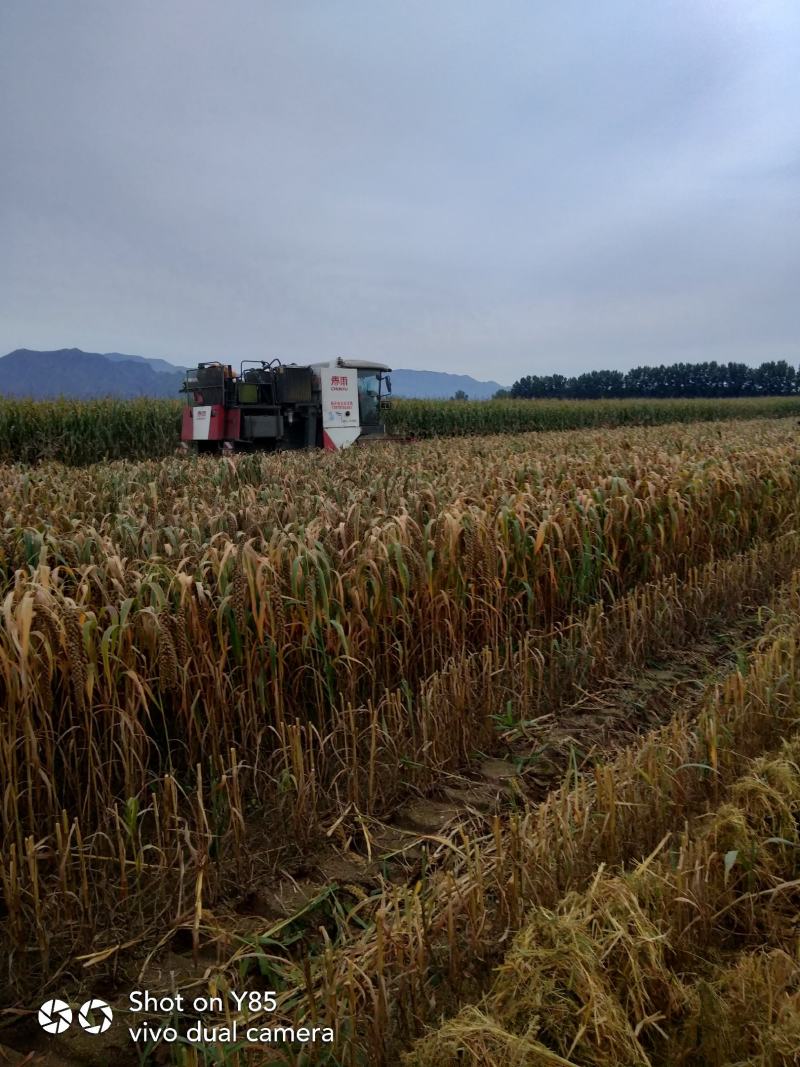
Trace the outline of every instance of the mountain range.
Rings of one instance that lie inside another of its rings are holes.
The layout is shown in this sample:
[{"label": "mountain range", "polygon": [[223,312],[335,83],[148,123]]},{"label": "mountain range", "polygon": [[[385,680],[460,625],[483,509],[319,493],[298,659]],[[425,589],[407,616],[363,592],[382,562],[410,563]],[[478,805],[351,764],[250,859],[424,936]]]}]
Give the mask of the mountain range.
[{"label": "mountain range", "polygon": [[[88,353],[76,348],[50,351],[18,349],[0,358],[0,395],[40,399],[60,397],[85,398],[108,396],[125,398],[146,397],[178,397],[186,368],[165,360],[118,353]],[[448,398],[460,389],[471,399],[488,399],[501,387],[497,382],[477,380],[467,375],[399,368],[391,373],[393,395],[399,397],[428,398]]]}]

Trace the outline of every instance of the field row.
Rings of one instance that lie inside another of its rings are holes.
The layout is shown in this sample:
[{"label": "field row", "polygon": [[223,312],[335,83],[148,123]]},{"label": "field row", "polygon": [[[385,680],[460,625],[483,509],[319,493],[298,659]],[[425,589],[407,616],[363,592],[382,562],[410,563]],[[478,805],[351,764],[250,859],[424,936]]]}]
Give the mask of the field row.
[{"label": "field row", "polygon": [[[595,601],[622,596],[639,584],[726,557],[791,528],[800,497],[800,444],[761,442],[755,427],[749,451],[730,454],[731,439],[718,438],[718,453],[688,462],[684,454],[636,453],[637,478],[603,477],[581,485],[564,478],[499,499],[473,497],[465,474],[458,503],[423,522],[409,512],[370,520],[365,531],[353,517],[324,533],[278,528],[247,541],[220,534],[182,557],[126,558],[113,544],[90,540],[94,557],[83,563],[85,527],[68,537],[49,533],[26,568],[17,557],[0,629],[6,713],[0,737],[0,768],[6,781],[31,780],[2,814],[7,833],[16,827],[17,842],[79,803],[87,829],[99,829],[115,799],[139,795],[153,775],[190,773],[227,763],[233,746],[252,765],[286,759],[296,731],[313,731],[327,744],[342,731],[343,709],[396,709],[412,723],[433,678],[486,649],[492,660],[506,661],[530,632],[546,632]],[[7,559],[24,549],[31,530],[5,528]],[[435,504],[422,480],[413,511]],[[450,444],[453,484],[458,485],[458,444]],[[450,699],[455,710],[470,699],[467,689]],[[154,519],[155,536],[164,537],[163,527]]]},{"label": "field row", "polygon": [[0,562],[7,574],[16,567],[44,561],[75,566],[117,554],[131,561],[153,559],[175,565],[187,558],[195,559],[209,541],[222,538],[252,540],[256,546],[268,545],[275,533],[291,534],[312,547],[317,541],[342,551],[407,516],[421,528],[447,513],[462,514],[474,507],[527,519],[548,515],[554,505],[579,493],[642,492],[646,481],[657,485],[684,472],[686,482],[702,480],[708,467],[737,479],[739,464],[759,462],[765,478],[797,457],[800,438],[791,420],[757,420],[721,424],[500,436],[459,440],[442,439],[407,446],[349,450],[340,454],[310,453],[261,454],[191,462],[174,458],[161,461],[110,464],[64,471],[58,464],[2,467],[0,505],[4,518]]},{"label": "field row", "polygon": [[[606,678],[637,671],[654,658],[699,639],[716,625],[731,627],[757,604],[768,604],[772,591],[800,560],[800,543],[794,534],[758,545],[742,556],[706,565],[680,581],[673,575],[637,589],[602,609],[599,604],[555,627],[526,634],[517,648],[488,648],[456,658],[414,695],[390,691],[376,706],[346,709],[327,736],[312,723],[269,729],[260,749],[220,748],[214,758],[160,775],[148,755],[148,746],[177,747],[182,732],[168,705],[158,718],[147,712],[110,715],[108,706],[99,702],[83,713],[42,719],[39,708],[10,720],[19,724],[17,735],[6,731],[2,748],[4,776],[17,787],[7,791],[4,813],[3,894],[8,915],[1,935],[10,952],[26,946],[27,966],[13,979],[26,985],[86,944],[91,929],[102,946],[120,929],[131,933],[182,920],[195,900],[212,909],[285,851],[313,844],[325,826],[350,812],[362,817],[390,814],[412,789],[432,789],[454,770],[467,766],[476,751],[491,751],[498,722],[506,727],[559,710]],[[254,846],[264,819],[270,827],[269,861]],[[36,621],[26,636],[18,631],[20,651],[38,643]],[[193,721],[199,744],[215,744],[206,724]],[[28,665],[29,683],[38,665],[33,658]]]},{"label": "field row", "polygon": [[[505,400],[478,402],[427,400],[395,400],[387,416],[387,432],[415,438],[578,429],[759,418],[779,418],[800,414],[800,397],[761,397],[740,399],[626,400],[559,401],[555,400]],[[162,458],[171,455],[179,444],[182,402],[177,399],[26,401],[0,397],[0,462],[36,463],[50,459],[74,466],[118,459]]]},{"label": "field row", "polygon": [[[196,932],[202,945],[241,945],[227,966],[212,966],[209,988],[222,989],[247,979],[264,981],[281,992],[279,1021],[297,1026],[303,1019],[337,1022],[336,1063],[399,1063],[399,1052],[423,1025],[477,997],[486,986],[487,968],[505,949],[510,933],[529,924],[532,908],[560,914],[563,905],[574,919],[571,893],[580,894],[602,864],[613,868],[659,849],[679,858],[683,823],[726,800],[730,783],[750,769],[750,758],[779,744],[781,736],[797,728],[799,574],[768,608],[769,592],[790,557],[764,545],[743,559],[710,566],[687,588],[675,588],[670,599],[653,595],[638,614],[629,603],[627,636],[620,630],[613,642],[596,629],[598,654],[608,670],[610,644],[631,673],[675,642],[697,642],[708,627],[732,625],[732,617],[763,601],[759,614],[765,632],[754,654],[726,679],[709,678],[704,698],[682,702],[681,717],[609,763],[593,762],[583,774],[571,773],[563,787],[539,809],[527,807],[520,789],[512,782],[505,810],[478,818],[474,811],[458,824],[432,836],[422,870],[405,883],[366,892],[359,886],[329,884],[283,921],[246,922],[247,933],[213,907],[191,914],[192,893],[187,889],[184,928]],[[421,1063],[446,1062],[453,1033],[470,1049],[470,1032],[458,1015],[455,1022],[414,1050]],[[751,876],[749,839],[740,836],[725,852],[734,888]],[[473,1063],[493,1048],[479,1043],[487,1036],[476,1025]],[[771,980],[755,959],[742,958],[746,974]],[[184,1065],[206,1062],[184,1049],[174,1062]],[[306,1064],[310,1061],[286,1049],[281,1063]],[[262,1059],[241,1053],[228,1062],[260,1064]],[[578,688],[593,689],[598,683],[587,673]],[[558,1039],[570,1041],[575,1032],[568,1025]],[[520,1046],[533,1058],[519,1062],[540,1062],[524,1042]],[[202,990],[206,983],[198,974],[191,987]],[[684,1029],[674,1040],[687,1041],[692,1033]],[[513,1034],[502,1047],[508,1055],[515,1039]],[[740,844],[738,863],[727,853]],[[598,898],[590,893],[589,921]],[[709,1031],[709,1047],[714,1053],[716,1035]],[[599,886],[617,885],[616,874]],[[712,856],[712,873],[723,860]],[[788,844],[779,859],[792,858]]]},{"label": "field row", "polygon": [[[501,958],[510,933],[525,928],[532,914],[556,913],[575,904],[571,896],[597,884],[598,873],[666,850],[674,872],[687,819],[705,823],[704,815],[737,794],[736,779],[751,772],[752,760],[779,747],[800,725],[800,627],[800,574],[795,574],[780,611],[743,669],[708,687],[699,712],[680,710],[670,722],[604,765],[600,762],[586,775],[572,775],[538,807],[521,807],[519,795],[510,811],[482,829],[455,825],[448,840],[440,839],[422,885],[387,889],[371,908],[357,907],[359,926],[333,946],[327,944],[305,972],[297,960],[287,970],[283,1006],[288,1018],[312,1018],[334,1008],[339,1027],[338,1053],[344,1062],[394,1063],[410,1039],[460,1002],[474,1002],[486,986],[487,964]],[[723,855],[710,856],[715,877],[740,860],[729,882],[730,895],[748,880],[755,857],[746,833],[731,839]],[[469,1029],[457,1015],[455,1022],[421,1044],[410,1063],[452,1063],[454,1034],[470,1050]],[[677,863],[684,893],[689,899],[678,917],[697,918],[690,899],[696,893],[700,903],[704,870],[684,863]],[[796,825],[774,849],[790,877],[796,863]],[[489,1025],[478,1036],[470,1063],[479,1063],[482,1052],[492,1050]],[[577,1027],[574,1016],[553,1041],[569,1043]],[[526,998],[560,991],[546,982],[525,992]],[[527,1023],[532,1037],[547,1024],[532,1011]],[[522,1063],[555,1063],[543,1051]],[[769,796],[754,814],[769,819]],[[786,830],[785,806],[774,813]],[[593,1000],[587,991],[585,1011],[591,1013]],[[275,966],[275,948],[263,948]],[[614,1062],[579,1058],[578,1063]],[[753,912],[745,899],[741,912]],[[740,844],[739,857],[729,854]],[[255,955],[250,947],[241,958]]]},{"label": "field row", "polygon": [[553,907],[534,906],[500,966],[489,994],[478,1003],[467,1007],[422,1040],[403,1061],[409,1067],[525,1067],[532,1065],[663,1067],[711,1067],[730,1062],[793,1067],[800,1047],[800,967],[795,954],[793,929],[800,906],[797,854],[800,844],[800,735],[796,734],[774,756],[758,758],[730,790],[728,802],[687,831],[666,836],[649,857],[626,873],[607,872],[601,865],[586,890],[568,893]]}]

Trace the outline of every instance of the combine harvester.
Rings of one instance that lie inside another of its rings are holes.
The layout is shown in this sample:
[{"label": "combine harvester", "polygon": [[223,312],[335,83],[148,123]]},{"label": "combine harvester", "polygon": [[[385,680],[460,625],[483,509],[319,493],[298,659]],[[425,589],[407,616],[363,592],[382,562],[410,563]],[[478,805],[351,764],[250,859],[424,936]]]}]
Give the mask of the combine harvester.
[{"label": "combine harvester", "polygon": [[181,391],[187,393],[187,405],[182,414],[181,447],[202,452],[267,450],[271,451],[320,447],[333,452],[353,444],[386,439],[384,418],[391,390],[390,368],[374,362],[340,359],[308,366],[284,365],[279,361],[243,361],[238,374],[228,365],[217,362],[200,364],[188,373]]}]

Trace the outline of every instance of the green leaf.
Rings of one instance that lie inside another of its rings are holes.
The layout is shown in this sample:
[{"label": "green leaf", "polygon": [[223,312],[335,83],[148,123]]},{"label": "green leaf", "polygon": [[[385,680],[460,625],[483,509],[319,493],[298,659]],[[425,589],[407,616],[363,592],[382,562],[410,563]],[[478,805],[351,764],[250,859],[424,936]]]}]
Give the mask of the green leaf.
[{"label": "green leaf", "polygon": [[738,850],[734,849],[727,852],[724,857],[724,861],[725,881],[726,883],[731,870],[736,862],[738,857]]}]

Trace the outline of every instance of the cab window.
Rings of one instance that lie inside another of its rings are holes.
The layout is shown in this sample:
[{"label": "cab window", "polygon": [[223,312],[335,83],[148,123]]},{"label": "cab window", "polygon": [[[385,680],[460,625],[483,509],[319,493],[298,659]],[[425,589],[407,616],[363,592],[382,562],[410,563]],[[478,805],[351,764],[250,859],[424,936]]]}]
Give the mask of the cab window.
[{"label": "cab window", "polygon": [[380,422],[380,381],[378,376],[375,372],[367,371],[358,371],[358,388],[360,421],[362,425],[374,425]]}]

